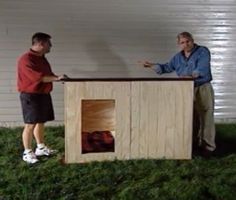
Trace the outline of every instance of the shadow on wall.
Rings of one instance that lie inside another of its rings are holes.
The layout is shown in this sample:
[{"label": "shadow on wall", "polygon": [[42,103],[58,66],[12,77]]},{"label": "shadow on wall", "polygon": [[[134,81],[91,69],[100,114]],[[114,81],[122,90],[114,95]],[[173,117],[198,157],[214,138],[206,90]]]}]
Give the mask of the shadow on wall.
[{"label": "shadow on wall", "polygon": [[92,62],[87,62],[90,63],[94,63],[94,66],[89,66],[89,70],[73,69],[74,72],[86,77],[125,77],[123,76],[129,77],[129,72],[126,64],[121,57],[114,52],[110,46],[105,40],[101,39],[97,39],[89,42],[85,45],[85,50]]}]

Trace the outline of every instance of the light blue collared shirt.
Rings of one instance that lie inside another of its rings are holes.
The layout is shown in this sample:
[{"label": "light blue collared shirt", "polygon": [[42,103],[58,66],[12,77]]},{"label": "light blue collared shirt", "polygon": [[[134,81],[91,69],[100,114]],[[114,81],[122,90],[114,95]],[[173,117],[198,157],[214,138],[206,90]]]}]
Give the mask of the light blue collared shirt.
[{"label": "light blue collared shirt", "polygon": [[203,46],[198,46],[200,45],[195,44],[189,57],[187,59],[184,55],[183,51],[182,51],[178,53],[171,59],[169,63],[164,64],[156,63],[154,69],[158,74],[167,73],[171,72],[176,71],[177,75],[180,76],[192,76],[192,75],[197,73],[198,77],[194,79],[194,83],[195,87],[211,81],[212,80],[211,67],[210,62],[211,58],[209,49]]}]

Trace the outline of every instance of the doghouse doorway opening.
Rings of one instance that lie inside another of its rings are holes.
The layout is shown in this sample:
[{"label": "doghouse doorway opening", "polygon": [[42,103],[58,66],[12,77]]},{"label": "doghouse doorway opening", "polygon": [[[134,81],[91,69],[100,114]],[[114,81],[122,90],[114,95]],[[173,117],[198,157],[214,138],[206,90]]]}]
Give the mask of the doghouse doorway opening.
[{"label": "doghouse doorway opening", "polygon": [[82,154],[88,153],[109,152],[115,152],[115,124],[116,126],[115,119],[115,99],[84,99],[81,103],[81,107],[82,113],[81,111],[82,128],[81,126],[82,134],[82,143],[81,148]]}]

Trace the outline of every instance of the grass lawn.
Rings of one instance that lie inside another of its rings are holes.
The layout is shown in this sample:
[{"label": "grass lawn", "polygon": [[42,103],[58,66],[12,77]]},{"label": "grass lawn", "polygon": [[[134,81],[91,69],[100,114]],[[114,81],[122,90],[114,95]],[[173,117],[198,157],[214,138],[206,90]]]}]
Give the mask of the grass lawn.
[{"label": "grass lawn", "polygon": [[63,165],[60,161],[64,153],[64,131],[63,127],[54,127],[46,128],[46,140],[50,147],[60,150],[56,156],[49,158],[42,158],[39,164],[33,165],[29,165],[21,160],[22,149],[21,136],[22,128],[0,128],[0,200],[69,200],[96,200],[105,199],[110,200],[114,199],[121,200],[194,200],[236,200],[236,124],[217,124],[217,144],[218,148],[215,157],[207,160],[200,157],[195,157],[191,160],[138,160],[103,162],[95,162],[83,164],[75,164]]}]

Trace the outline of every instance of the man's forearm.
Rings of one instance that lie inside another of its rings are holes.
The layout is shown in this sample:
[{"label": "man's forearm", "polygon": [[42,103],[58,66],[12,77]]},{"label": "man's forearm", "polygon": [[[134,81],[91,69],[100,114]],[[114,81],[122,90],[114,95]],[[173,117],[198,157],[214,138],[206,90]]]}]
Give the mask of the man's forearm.
[{"label": "man's forearm", "polygon": [[42,80],[41,81],[45,83],[50,82],[57,81],[58,80],[58,76],[46,76],[42,77]]}]

